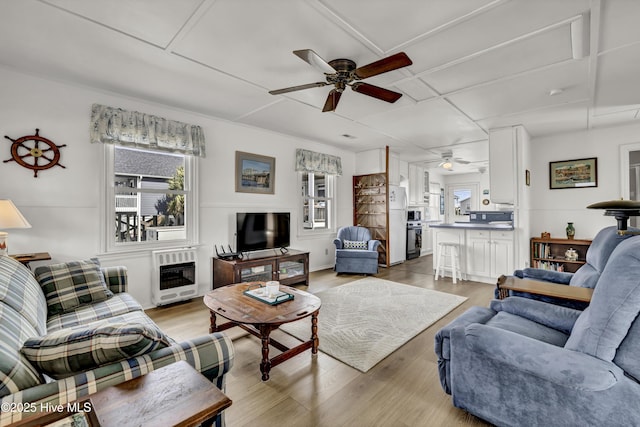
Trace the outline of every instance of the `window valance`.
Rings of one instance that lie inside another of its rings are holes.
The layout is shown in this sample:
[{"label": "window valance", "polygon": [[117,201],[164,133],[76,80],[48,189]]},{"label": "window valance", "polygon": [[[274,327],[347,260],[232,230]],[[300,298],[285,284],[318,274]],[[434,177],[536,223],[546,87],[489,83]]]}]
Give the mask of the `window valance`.
[{"label": "window valance", "polygon": [[105,106],[98,104],[93,104],[90,126],[90,139],[92,143],[110,143],[161,151],[176,152],[205,158],[205,143],[204,134],[201,127],[167,119],[143,113]]},{"label": "window valance", "polygon": [[340,157],[301,149],[296,149],[296,171],[309,172],[318,172],[333,175],[342,175],[342,166]]}]

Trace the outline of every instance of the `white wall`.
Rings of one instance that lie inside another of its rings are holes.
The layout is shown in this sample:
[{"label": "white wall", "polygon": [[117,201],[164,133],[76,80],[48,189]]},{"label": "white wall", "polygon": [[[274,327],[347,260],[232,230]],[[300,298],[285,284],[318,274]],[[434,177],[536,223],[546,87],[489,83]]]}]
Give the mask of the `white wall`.
[{"label": "white wall", "polygon": [[[619,150],[621,145],[640,142],[640,125],[628,125],[611,128],[596,129],[586,132],[577,132],[532,139],[531,144],[531,235],[539,236],[542,231],[549,231],[553,237],[566,237],[565,228],[568,222],[573,222],[576,229],[575,238],[592,239],[601,228],[617,224],[613,217],[605,217],[602,210],[585,209],[591,203],[621,198],[621,179]],[[598,163],[598,186],[594,188],[563,189],[549,190],[549,162],[582,158],[597,157]]]},{"label": "white wall", "polygon": [[[16,139],[40,129],[40,134],[58,144],[68,144],[61,149],[61,162],[66,168],[56,167],[40,172],[37,178],[33,178],[33,172],[12,162],[0,164],[0,198],[11,198],[34,227],[26,230],[10,230],[10,253],[20,253],[46,251],[52,255],[52,263],[98,256],[104,265],[125,265],[129,268],[130,292],[146,307],[151,306],[151,260],[149,251],[117,255],[105,255],[100,244],[100,145],[89,143],[88,132],[91,104],[97,103],[149,113],[202,126],[207,140],[207,157],[199,161],[200,188],[199,261],[198,277],[201,294],[211,287],[210,258],[213,252],[213,244],[233,244],[236,211],[290,211],[292,220],[292,248],[310,251],[310,270],[332,267],[334,258],[333,236],[327,233],[311,237],[298,236],[296,225],[299,217],[299,201],[298,177],[294,169],[296,148],[303,148],[340,156],[343,163],[343,176],[338,179],[337,197],[337,225],[350,224],[352,220],[352,202],[351,179],[355,169],[355,154],[322,144],[243,126],[158,104],[22,74],[0,67],[0,90],[2,102],[0,106],[0,133]],[[234,175],[236,150],[276,157],[276,174],[275,195],[260,195],[235,192]],[[10,159],[10,141],[4,140],[0,145],[0,160]]]}]

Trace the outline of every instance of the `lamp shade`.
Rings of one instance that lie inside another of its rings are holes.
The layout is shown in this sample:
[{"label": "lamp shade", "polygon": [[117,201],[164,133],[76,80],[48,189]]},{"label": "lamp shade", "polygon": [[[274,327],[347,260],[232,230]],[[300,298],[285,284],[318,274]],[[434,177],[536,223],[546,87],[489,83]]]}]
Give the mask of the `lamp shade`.
[{"label": "lamp shade", "polygon": [[4,199],[0,199],[0,229],[31,228],[31,225],[24,217],[16,207],[11,200]]}]

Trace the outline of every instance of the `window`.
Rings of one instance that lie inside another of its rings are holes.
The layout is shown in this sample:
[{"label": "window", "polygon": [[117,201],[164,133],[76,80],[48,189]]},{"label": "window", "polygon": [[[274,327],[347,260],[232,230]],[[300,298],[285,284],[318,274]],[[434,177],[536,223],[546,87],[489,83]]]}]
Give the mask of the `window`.
[{"label": "window", "polygon": [[334,176],[317,172],[302,172],[301,176],[302,200],[302,226],[304,230],[329,230],[333,228],[333,199],[335,180]]},{"label": "window", "polygon": [[106,186],[105,231],[107,251],[138,247],[159,247],[178,244],[188,244],[194,242],[196,218],[194,180],[195,159],[191,156],[155,151],[128,148],[117,145],[105,144]]}]

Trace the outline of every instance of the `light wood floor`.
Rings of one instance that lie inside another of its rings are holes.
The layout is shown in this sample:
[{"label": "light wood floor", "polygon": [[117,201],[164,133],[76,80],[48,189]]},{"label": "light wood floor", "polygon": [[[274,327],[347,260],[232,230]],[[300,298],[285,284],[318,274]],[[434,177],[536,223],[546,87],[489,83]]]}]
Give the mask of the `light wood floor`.
[{"label": "light wood floor", "polygon": [[[226,332],[234,339],[236,355],[233,367],[227,377],[226,393],[234,402],[225,412],[228,427],[361,426],[487,426],[485,422],[453,406],[450,397],[442,391],[438,378],[436,357],[433,348],[434,336],[437,331],[472,305],[487,306],[493,294],[494,285],[459,280],[455,286],[449,278],[434,281],[431,256],[424,256],[387,269],[380,269],[377,277],[430,289],[466,296],[467,301],[393,353],[366,373],[362,373],[320,352],[314,357],[307,351],[272,369],[270,380],[265,382],[260,381],[259,364],[261,356],[259,340],[236,327]],[[167,307],[151,309],[148,313],[168,335],[177,340],[187,339],[208,333],[209,313],[200,298],[188,302]],[[358,279],[363,276],[343,274],[338,276],[331,269],[311,273],[308,290],[313,293]],[[299,341],[282,332],[275,330],[272,336],[285,344],[294,344]]]}]

